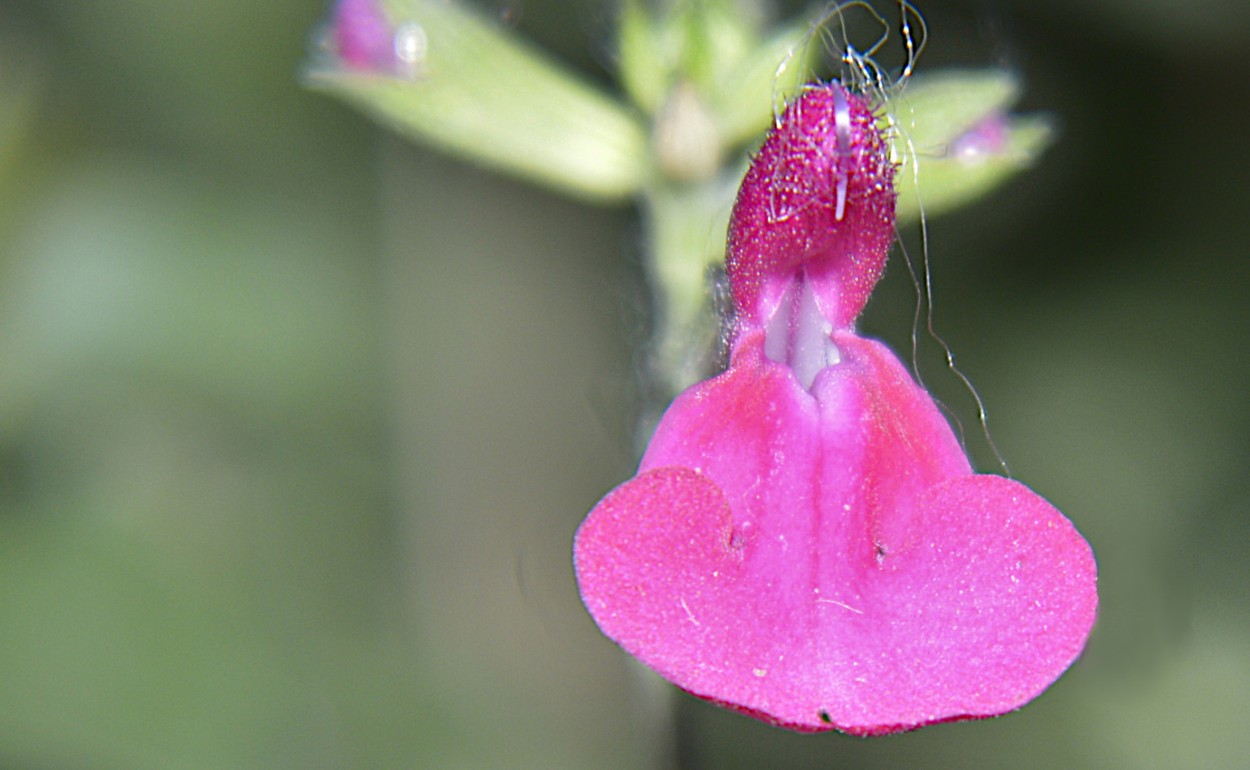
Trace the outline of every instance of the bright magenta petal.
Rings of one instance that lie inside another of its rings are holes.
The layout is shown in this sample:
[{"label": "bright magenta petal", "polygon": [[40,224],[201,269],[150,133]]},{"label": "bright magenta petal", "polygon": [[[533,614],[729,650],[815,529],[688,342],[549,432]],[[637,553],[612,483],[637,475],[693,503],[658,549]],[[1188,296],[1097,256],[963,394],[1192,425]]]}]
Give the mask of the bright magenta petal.
[{"label": "bright magenta petal", "polygon": [[665,415],[637,477],[614,491],[593,510],[577,535],[575,556],[580,588],[590,612],[606,634],[675,684],[697,695],[792,729],[884,733],[944,720],[995,715],[1021,706],[1057,678],[1078,654],[1093,622],[1095,604],[1093,559],[1088,546],[1058,511],[1019,483],[995,477],[974,475],[938,409],[885,347],[846,333],[834,336],[844,359],[817,376],[812,394],[799,386],[788,368],[761,355],[762,334],[742,339],[729,372],[684,393]]},{"label": "bright magenta petal", "polygon": [[762,518],[817,505],[832,511],[852,510],[875,516],[877,511],[908,507],[928,486],[955,475],[972,473],[960,444],[928,394],[917,386],[888,348],[878,342],[841,332],[833,336],[843,361],[820,372],[810,393],[798,384],[791,369],[762,355],[763,333],[747,333],[738,343],[730,369],[720,376],[690,388],[673,402],[658,427],[640,466],[640,472],[663,466],[685,466],[705,474],[722,490],[736,514],[736,524],[748,530]]},{"label": "bright magenta petal", "polygon": [[702,475],[684,468],[662,468],[637,476],[608,495],[583,523],[577,534],[574,551],[579,587],[587,608],[605,633],[667,678],[700,694],[725,691],[725,697],[733,699],[735,661],[753,640],[747,627],[752,621],[751,594],[740,589],[741,544],[734,541],[730,511],[720,491]]},{"label": "bright magenta petal", "polygon": [[607,496],[589,515],[575,538],[575,562],[582,598],[604,633],[673,683],[704,698],[794,730],[882,734],[947,720],[992,716],[1020,707],[1052,683],[1081,652],[1096,613],[1096,568],[1089,546],[1057,509],[1016,481],[973,474],[966,455],[935,404],[886,346],[854,335],[853,324],[881,273],[893,232],[893,169],[869,104],[835,84],[811,88],[790,107],[762,147],[745,178],[732,218],[727,269],[737,311],[732,365],[724,374],[689,389],[674,401],[657,428],[636,477]]},{"label": "bright magenta petal", "polygon": [[1063,514],[1021,483],[989,474],[955,478],[929,489],[922,499],[914,525],[915,541],[889,554],[866,582],[865,604],[877,613],[856,639],[861,665],[848,728],[853,732],[874,733],[888,731],[890,721],[903,728],[952,719],[994,716],[1019,708],[1051,685],[1080,654],[1097,615],[1096,566],[1090,547]]}]

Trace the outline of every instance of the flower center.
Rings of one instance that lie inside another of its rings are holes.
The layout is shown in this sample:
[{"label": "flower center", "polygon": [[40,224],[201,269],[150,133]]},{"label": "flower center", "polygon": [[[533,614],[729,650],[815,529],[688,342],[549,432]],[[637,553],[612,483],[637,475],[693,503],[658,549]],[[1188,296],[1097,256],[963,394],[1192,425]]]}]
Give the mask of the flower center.
[{"label": "flower center", "polygon": [[791,283],[765,329],[764,353],[770,360],[788,365],[803,388],[809,390],[818,373],[826,367],[836,364],[841,360],[840,352],[832,340],[833,324],[822,314],[810,281],[805,270],[799,272]]}]

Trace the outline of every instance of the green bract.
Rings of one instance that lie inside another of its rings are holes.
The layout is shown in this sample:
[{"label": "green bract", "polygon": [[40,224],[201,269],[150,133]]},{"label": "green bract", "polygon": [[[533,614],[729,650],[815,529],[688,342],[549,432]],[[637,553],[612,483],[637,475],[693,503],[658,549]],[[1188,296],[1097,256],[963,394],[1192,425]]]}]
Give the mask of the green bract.
[{"label": "green bract", "polygon": [[634,102],[649,114],[659,115],[678,89],[690,88],[705,107],[716,130],[715,139],[719,152],[758,138],[772,120],[773,95],[779,91],[789,94],[801,81],[808,69],[805,62],[795,61],[793,66],[782,68],[781,63],[800,53],[807,56],[811,50],[802,45],[812,26],[807,18],[795,19],[763,35],[752,8],[744,10],[745,3],[722,0],[665,4],[658,12],[642,0],[625,0],[622,6],[618,42],[620,76],[624,88]]},{"label": "green bract", "polygon": [[424,47],[409,76],[348,70],[327,57],[314,62],[306,74],[310,86],[332,93],[360,107],[397,131],[462,157],[580,196],[605,201],[621,200],[639,192],[650,168],[646,132],[637,115],[511,34],[459,6],[431,0],[390,0],[384,6],[396,27],[415,24]]},{"label": "green bract", "polygon": [[[986,193],[1016,173],[1030,166],[1050,142],[1052,133],[1048,119],[1039,116],[1019,117],[1005,113],[1018,97],[1021,83],[1009,71],[995,69],[976,71],[951,71],[914,76],[903,90],[889,101],[884,118],[892,127],[895,159],[903,165],[895,179],[899,196],[897,214],[900,221],[915,220],[922,211],[929,216],[955,208]],[[953,153],[950,148],[965,134],[987,119],[1003,121],[1001,146],[992,151],[970,154]]]}]

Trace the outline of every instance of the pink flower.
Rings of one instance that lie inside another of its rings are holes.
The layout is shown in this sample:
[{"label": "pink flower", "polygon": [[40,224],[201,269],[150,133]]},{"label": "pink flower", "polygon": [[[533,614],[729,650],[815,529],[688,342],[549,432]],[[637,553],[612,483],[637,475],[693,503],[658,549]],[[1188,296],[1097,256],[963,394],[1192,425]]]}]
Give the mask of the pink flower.
[{"label": "pink flower", "polygon": [[670,681],[693,694],[774,724],[805,732],[832,729],[873,736],[943,721],[998,715],[1018,708],[1047,689],[1080,654],[1096,616],[1096,567],[1089,545],[1059,511],[1020,482],[974,473],[959,443],[933,401],[886,346],[855,334],[854,323],[880,274],[893,236],[893,170],[871,109],[863,99],[834,84],[812,88],[793,104],[762,147],[743,183],[731,223],[728,268],[738,317],[729,369],[679,395],[663,417],[635,476],[597,504],[576,534],[575,563],[582,599],[604,633]]}]

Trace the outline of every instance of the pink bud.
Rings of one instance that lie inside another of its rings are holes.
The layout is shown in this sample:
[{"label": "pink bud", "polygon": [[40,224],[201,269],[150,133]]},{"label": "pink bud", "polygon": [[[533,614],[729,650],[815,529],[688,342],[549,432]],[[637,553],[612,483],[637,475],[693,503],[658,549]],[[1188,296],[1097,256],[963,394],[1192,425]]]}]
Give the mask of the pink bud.
[{"label": "pink bud", "polygon": [[951,141],[947,149],[947,156],[970,162],[974,162],[1003,152],[1006,146],[1008,129],[1008,119],[1002,112],[993,112]]},{"label": "pink bud", "polygon": [[333,40],[340,59],[347,68],[400,78],[415,79],[422,75],[427,44],[426,33],[420,24],[410,21],[395,26],[388,18],[377,0],[340,0],[335,9],[332,25]]},{"label": "pink bud", "polygon": [[390,67],[394,54],[393,31],[377,0],[339,0],[333,15],[333,33],[338,55],[347,66],[356,69],[385,69]]}]

